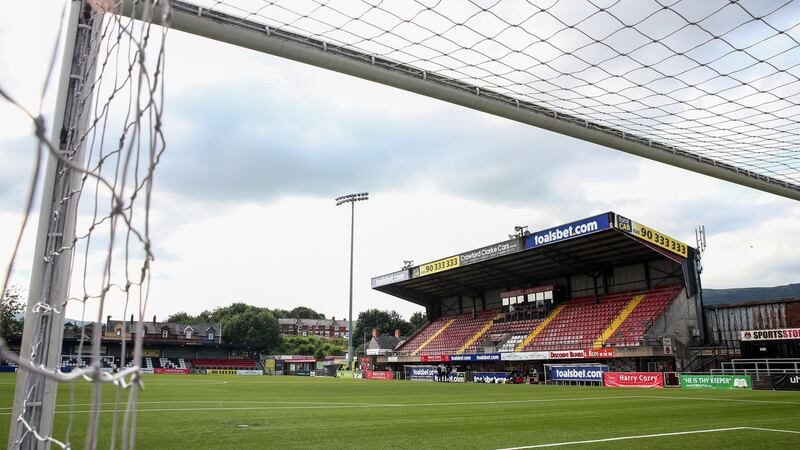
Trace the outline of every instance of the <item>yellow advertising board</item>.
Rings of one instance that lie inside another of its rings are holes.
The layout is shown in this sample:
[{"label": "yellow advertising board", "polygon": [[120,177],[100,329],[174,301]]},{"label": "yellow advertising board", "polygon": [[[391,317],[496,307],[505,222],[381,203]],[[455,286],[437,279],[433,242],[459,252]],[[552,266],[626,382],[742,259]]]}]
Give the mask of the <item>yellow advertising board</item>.
[{"label": "yellow advertising board", "polygon": [[688,256],[688,245],[680,241],[639,223],[619,215],[616,215],[616,227],[620,230],[638,237],[659,247],[663,248],[684,258]]},{"label": "yellow advertising board", "polygon": [[452,269],[460,266],[460,256],[457,255],[452,257],[446,258],[421,265],[419,268],[419,276],[429,275],[435,273],[444,271]]}]

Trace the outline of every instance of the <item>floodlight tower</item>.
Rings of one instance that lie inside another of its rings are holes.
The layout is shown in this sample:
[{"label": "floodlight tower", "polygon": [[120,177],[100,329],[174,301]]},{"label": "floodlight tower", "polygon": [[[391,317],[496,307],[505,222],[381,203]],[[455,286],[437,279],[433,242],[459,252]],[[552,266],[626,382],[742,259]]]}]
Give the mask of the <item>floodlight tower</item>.
[{"label": "floodlight tower", "polygon": [[350,261],[349,284],[349,304],[348,327],[348,345],[347,364],[348,370],[352,370],[353,352],[354,352],[353,343],[353,323],[352,319],[353,301],[353,253],[354,231],[354,208],[355,202],[368,200],[369,193],[365,192],[360,193],[350,194],[336,198],[336,207],[349,202],[351,205]]}]

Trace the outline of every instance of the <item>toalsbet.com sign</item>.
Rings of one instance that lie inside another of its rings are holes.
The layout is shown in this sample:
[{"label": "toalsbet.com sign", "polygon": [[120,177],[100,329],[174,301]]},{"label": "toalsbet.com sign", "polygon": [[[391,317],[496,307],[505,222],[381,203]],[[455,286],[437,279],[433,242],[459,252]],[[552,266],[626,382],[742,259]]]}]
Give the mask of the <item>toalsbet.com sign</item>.
[{"label": "toalsbet.com sign", "polygon": [[594,365],[592,366],[551,366],[549,377],[551,381],[582,381],[599,382],[603,380],[603,374],[609,370],[608,366],[600,365]]},{"label": "toalsbet.com sign", "polygon": [[552,228],[532,233],[525,238],[525,249],[535,248],[593,233],[611,228],[611,223],[608,212],[600,215],[595,216]]},{"label": "toalsbet.com sign", "polygon": [[371,279],[371,287],[374,288],[403,281],[410,280],[410,272],[408,269],[388,274],[377,277]]}]

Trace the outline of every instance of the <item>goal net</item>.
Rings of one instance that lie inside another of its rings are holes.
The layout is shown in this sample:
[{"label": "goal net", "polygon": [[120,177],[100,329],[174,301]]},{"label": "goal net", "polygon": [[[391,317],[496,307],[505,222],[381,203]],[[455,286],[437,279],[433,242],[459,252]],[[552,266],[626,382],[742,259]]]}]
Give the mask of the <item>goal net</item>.
[{"label": "goal net", "polygon": [[[50,88],[56,91],[52,121],[39,110],[16,100],[13,92],[2,89],[0,98],[24,117],[29,117],[35,140],[33,168],[16,243],[1,280],[6,293],[16,268],[19,246],[27,232],[36,238],[21,345],[12,351],[8,343],[0,339],[0,358],[15,363],[18,371],[8,448],[86,447],[134,448],[137,392],[141,388],[142,322],[147,305],[152,254],[149,211],[154,170],[165,147],[161,124],[162,113],[165,28],[153,25],[154,4],[150,1],[135,2],[127,17],[118,14],[118,0],[69,0],[65,2],[62,26],[41,96],[43,104]],[[120,336],[121,350],[114,355],[101,343],[110,331],[104,329],[105,314],[111,306],[126,319]],[[166,3],[158,11],[158,23],[168,24],[169,7]],[[76,345],[62,345],[64,332],[71,334]],[[37,217],[34,207],[41,197],[37,231],[33,230]],[[74,319],[65,331],[64,317]],[[109,426],[100,431],[101,416]],[[83,384],[91,385],[88,399]],[[76,406],[88,400],[89,408]],[[55,69],[60,58],[60,75]]]}]

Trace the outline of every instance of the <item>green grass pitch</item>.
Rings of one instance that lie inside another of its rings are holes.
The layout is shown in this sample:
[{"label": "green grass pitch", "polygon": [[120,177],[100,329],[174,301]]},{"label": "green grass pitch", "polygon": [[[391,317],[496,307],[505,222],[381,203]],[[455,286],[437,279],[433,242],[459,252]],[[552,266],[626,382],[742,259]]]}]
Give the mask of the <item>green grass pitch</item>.
[{"label": "green grass pitch", "polygon": [[[800,392],[664,389],[660,390],[554,386],[461,384],[310,378],[299,377],[191,376],[147,375],[139,403],[137,449],[350,448],[463,448],[492,449],[587,441],[592,442],[559,446],[585,448],[800,448]],[[74,448],[82,448],[90,397],[87,383],[77,384],[72,442]],[[7,442],[15,377],[4,373],[0,377],[0,446]],[[57,436],[62,438],[68,420],[69,389],[66,385],[58,395]],[[101,448],[108,448],[112,414],[104,413]],[[114,389],[106,386],[103,410],[113,409]]]}]

